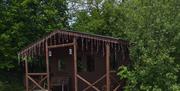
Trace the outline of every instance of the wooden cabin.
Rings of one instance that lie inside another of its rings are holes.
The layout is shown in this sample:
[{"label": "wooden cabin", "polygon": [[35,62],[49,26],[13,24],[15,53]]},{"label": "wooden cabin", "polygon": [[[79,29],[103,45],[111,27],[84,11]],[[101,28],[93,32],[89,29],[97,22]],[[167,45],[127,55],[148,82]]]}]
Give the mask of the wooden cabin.
[{"label": "wooden cabin", "polygon": [[26,91],[122,91],[123,86],[125,81],[119,79],[117,75],[118,67],[122,65],[126,65],[129,64],[129,52],[128,50],[129,44],[127,41],[120,39],[104,36],[91,34],[83,33],[72,31],[56,30],[46,36],[23,49],[18,54],[22,63],[24,64],[25,72],[25,83]]}]

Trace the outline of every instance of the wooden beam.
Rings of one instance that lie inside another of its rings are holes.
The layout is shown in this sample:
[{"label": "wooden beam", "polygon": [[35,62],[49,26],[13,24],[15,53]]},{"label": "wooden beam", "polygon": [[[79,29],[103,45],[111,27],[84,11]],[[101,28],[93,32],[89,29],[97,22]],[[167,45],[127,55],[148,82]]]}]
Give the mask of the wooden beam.
[{"label": "wooden beam", "polygon": [[77,41],[75,37],[73,40],[73,50],[74,48],[73,55],[73,59],[74,73],[74,91],[78,91],[78,87],[77,78]]},{"label": "wooden beam", "polygon": [[48,49],[48,44],[46,40],[46,46],[45,53],[46,61],[46,65],[47,77],[47,85],[48,91],[50,91],[50,79],[49,74],[50,76],[49,69],[49,57],[47,56],[49,56],[48,52],[49,54]]},{"label": "wooden beam", "polygon": [[36,76],[47,75],[47,73],[28,73],[28,75],[32,75]]},{"label": "wooden beam", "polygon": [[118,82],[118,80],[112,76],[110,76],[111,80],[115,81],[117,84],[120,84],[120,82]]},{"label": "wooden beam", "polygon": [[[41,85],[43,81],[47,79],[47,74],[45,77],[41,79],[41,80],[37,83]],[[37,86],[35,86],[31,89],[33,89]]]},{"label": "wooden beam", "polygon": [[48,46],[48,48],[53,48],[64,47],[73,46],[75,44],[73,43],[68,43],[64,44],[56,45]]},{"label": "wooden beam", "polygon": [[89,82],[79,75],[77,75],[77,77],[87,84],[93,88],[97,91],[100,91],[98,88],[94,86]]},{"label": "wooden beam", "polygon": [[[41,86],[34,80],[29,76],[28,75],[28,79],[30,79],[34,84],[40,88],[40,89],[45,91],[47,89],[45,89]],[[49,91],[49,90],[48,89],[48,91]]]},{"label": "wooden beam", "polygon": [[42,78],[39,83],[41,83],[48,78],[46,77],[48,76],[46,76]]},{"label": "wooden beam", "polygon": [[120,82],[116,81],[118,80],[116,79],[112,76],[109,77],[119,85],[115,87],[117,88],[112,89],[114,90],[112,91],[117,91],[120,86],[121,86]]},{"label": "wooden beam", "polygon": [[106,91],[110,91],[110,45],[108,44],[106,44],[106,50],[105,48],[106,55],[104,56],[106,56],[105,60],[106,64]]},{"label": "wooden beam", "polygon": [[121,85],[120,84],[112,91],[117,91],[118,89]]},{"label": "wooden beam", "polygon": [[85,91],[89,89],[89,88],[93,86],[100,81],[107,76],[105,75],[102,76],[102,77],[95,81],[92,85],[92,86],[90,86],[86,87],[83,91]]},{"label": "wooden beam", "polygon": [[28,73],[28,63],[26,59],[25,62],[25,73],[26,85],[26,91],[29,91],[29,86]]}]

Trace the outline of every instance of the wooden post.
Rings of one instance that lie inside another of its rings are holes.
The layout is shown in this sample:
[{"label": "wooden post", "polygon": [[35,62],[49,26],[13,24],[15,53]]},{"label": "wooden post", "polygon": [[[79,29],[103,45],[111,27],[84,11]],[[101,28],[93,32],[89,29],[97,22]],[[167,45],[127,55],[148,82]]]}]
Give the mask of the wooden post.
[{"label": "wooden post", "polygon": [[26,85],[26,91],[29,91],[29,86],[28,73],[28,63],[26,58],[25,63],[25,70],[26,74],[25,72]]},{"label": "wooden post", "polygon": [[75,37],[73,40],[74,45],[73,46],[74,51],[73,52],[73,60],[74,74],[74,91],[78,91],[77,78],[77,41]]},{"label": "wooden post", "polygon": [[49,69],[49,59],[48,55],[49,57],[48,50],[48,45],[46,40],[46,47],[45,52],[46,62],[47,74],[47,87],[48,91],[50,91],[50,79],[49,74],[50,76]]},{"label": "wooden post", "polygon": [[106,59],[105,57],[106,65],[106,91],[110,91],[110,64],[109,66],[110,62],[110,48],[109,44],[106,44],[106,50],[105,48],[106,55],[105,53]]}]

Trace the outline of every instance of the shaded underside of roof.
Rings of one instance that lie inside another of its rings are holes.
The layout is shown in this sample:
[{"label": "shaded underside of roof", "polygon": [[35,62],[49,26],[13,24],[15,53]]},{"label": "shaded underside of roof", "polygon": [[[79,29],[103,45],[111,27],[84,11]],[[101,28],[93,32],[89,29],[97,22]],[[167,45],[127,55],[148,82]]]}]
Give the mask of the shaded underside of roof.
[{"label": "shaded underside of roof", "polygon": [[50,33],[46,36],[40,39],[26,47],[19,52],[18,55],[24,55],[22,56],[32,54],[31,52],[34,51],[43,51],[45,48],[45,44],[46,40],[48,42],[48,46],[55,45],[60,44],[58,43],[62,44],[72,40],[74,38],[80,39],[84,41],[85,40],[91,41],[95,44],[97,43],[95,42],[104,43],[104,44],[107,43],[114,45],[120,45],[129,46],[129,45],[128,41],[127,41],[120,39],[107,36],[98,35],[85,33],[73,31],[57,30],[55,31],[54,31]]}]

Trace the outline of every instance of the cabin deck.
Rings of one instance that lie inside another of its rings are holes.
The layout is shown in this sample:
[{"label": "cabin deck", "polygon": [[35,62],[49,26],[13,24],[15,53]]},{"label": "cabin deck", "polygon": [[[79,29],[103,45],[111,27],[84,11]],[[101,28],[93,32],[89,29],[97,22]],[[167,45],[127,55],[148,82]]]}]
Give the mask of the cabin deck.
[{"label": "cabin deck", "polygon": [[20,52],[19,54],[24,62],[25,72],[26,87],[26,91],[33,91],[37,89],[52,91],[121,91],[124,85],[124,81],[119,79],[116,72],[119,66],[129,64],[129,59],[128,42],[125,41],[102,36],[95,35],[91,35],[80,33],[68,31],[55,31],[46,37],[31,45],[25,49]]}]

